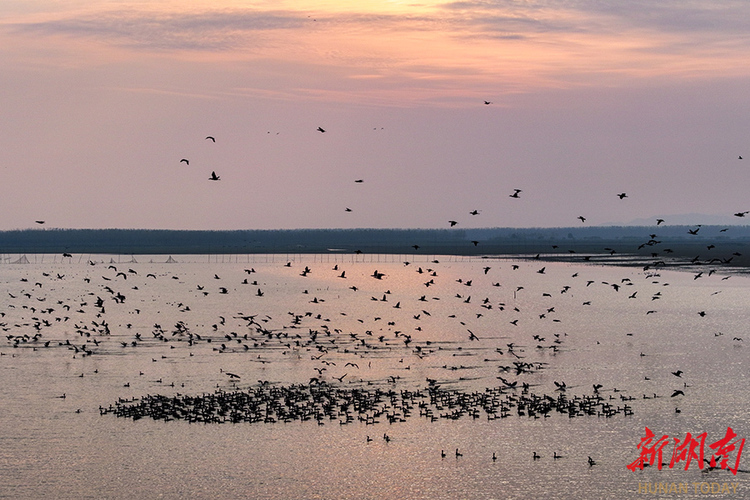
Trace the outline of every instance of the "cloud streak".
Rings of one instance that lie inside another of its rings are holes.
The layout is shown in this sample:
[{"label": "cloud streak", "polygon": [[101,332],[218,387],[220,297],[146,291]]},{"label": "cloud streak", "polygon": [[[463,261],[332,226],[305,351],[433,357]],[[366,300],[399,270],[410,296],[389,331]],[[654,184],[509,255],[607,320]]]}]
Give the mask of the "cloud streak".
[{"label": "cloud streak", "polygon": [[36,35],[82,37],[131,48],[162,51],[168,50],[221,51],[237,49],[251,42],[253,34],[277,30],[299,29],[306,21],[292,13],[219,11],[196,13],[156,13],[145,11],[127,12],[121,11],[86,15],[45,21],[16,24],[12,26],[14,32]]},{"label": "cloud streak", "polygon": [[4,25],[16,35],[49,36],[91,41],[144,53],[220,54],[238,60],[272,59],[348,69],[354,76],[363,73],[356,68],[374,68],[373,76],[399,72],[406,79],[430,67],[433,76],[465,67],[467,74],[485,74],[530,85],[535,77],[544,87],[546,81],[582,81],[577,75],[609,75],[641,77],[645,75],[697,73],[704,62],[712,75],[744,73],[740,63],[750,46],[750,3],[731,0],[716,2],[676,1],[654,2],[638,1],[625,3],[590,0],[549,1],[545,0],[465,1],[386,9],[363,5],[360,11],[353,7],[315,11],[312,7],[261,9],[215,7],[192,11],[139,9],[63,13],[49,19],[18,20]]}]

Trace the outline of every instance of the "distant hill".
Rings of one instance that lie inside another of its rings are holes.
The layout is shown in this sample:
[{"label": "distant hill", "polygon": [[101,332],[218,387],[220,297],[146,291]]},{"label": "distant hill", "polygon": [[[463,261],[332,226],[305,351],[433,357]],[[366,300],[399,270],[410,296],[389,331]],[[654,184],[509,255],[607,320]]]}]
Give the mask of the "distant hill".
[{"label": "distant hill", "polygon": [[622,223],[611,223],[601,224],[601,226],[651,226],[655,226],[657,218],[666,221],[661,225],[688,225],[692,226],[700,224],[703,225],[717,225],[727,226],[746,225],[750,222],[747,219],[734,216],[728,216],[724,214],[707,214],[692,213],[688,214],[659,215],[648,218],[644,218],[634,219],[628,222]]}]

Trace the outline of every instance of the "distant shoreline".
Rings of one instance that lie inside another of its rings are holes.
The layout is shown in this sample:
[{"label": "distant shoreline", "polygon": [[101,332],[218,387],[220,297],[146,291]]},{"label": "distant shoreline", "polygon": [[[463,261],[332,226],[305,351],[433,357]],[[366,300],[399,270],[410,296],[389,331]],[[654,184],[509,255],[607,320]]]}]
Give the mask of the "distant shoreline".
[{"label": "distant shoreline", "polygon": [[584,261],[588,259],[601,263],[627,265],[622,256],[632,256],[633,263],[671,266],[689,263],[717,266],[750,266],[750,226],[613,226],[608,227],[450,229],[337,229],[205,231],[105,229],[38,229],[0,232],[0,255],[45,254],[180,255],[307,254],[374,254],[415,256],[444,255],[467,256],[539,256],[541,260]]}]

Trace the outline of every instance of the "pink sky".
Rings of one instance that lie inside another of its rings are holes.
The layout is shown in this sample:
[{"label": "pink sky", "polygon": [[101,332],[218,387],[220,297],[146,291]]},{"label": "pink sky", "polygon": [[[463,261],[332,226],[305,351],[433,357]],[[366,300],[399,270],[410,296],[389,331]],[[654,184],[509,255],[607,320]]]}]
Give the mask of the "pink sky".
[{"label": "pink sky", "polygon": [[[268,228],[445,227],[454,219],[463,227],[580,225],[579,214],[590,224],[623,223],[636,219],[685,213],[731,215],[750,208],[750,64],[750,3],[738,1],[597,2],[593,1],[336,2],[332,1],[242,2],[9,0],[0,5],[0,229],[39,227],[69,228],[264,229]],[[519,200],[508,197],[515,188],[522,189]],[[213,170],[222,180],[208,181]]]}]

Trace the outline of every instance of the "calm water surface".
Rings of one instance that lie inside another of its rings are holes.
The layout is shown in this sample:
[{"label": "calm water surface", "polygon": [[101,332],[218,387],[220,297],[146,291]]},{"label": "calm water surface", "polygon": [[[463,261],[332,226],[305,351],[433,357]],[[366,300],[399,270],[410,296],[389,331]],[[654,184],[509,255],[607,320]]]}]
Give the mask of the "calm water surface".
[{"label": "calm water surface", "polygon": [[[415,258],[407,265],[392,256],[273,256],[210,258],[175,256],[177,263],[158,262],[116,262],[117,257],[89,257],[97,262],[46,256],[28,264],[0,264],[0,313],[4,336],[0,345],[0,498],[641,498],[702,498],[700,483],[727,485],[737,492],[717,497],[748,497],[747,456],[742,456],[737,476],[726,470],[701,471],[696,460],[685,470],[683,461],[669,469],[672,445],[663,448],[666,467],[629,471],[645,428],[680,439],[707,431],[705,451],[731,427],[740,438],[750,437],[747,348],[750,313],[750,279],[737,275],[684,272],[504,259]],[[518,415],[515,407],[506,418],[489,419],[483,410],[454,419],[421,417],[417,408],[402,421],[370,424],[353,418],[265,423],[207,424],[100,415],[100,408],[150,395],[194,395],[320,382],[337,388],[390,391],[439,389],[463,394],[503,387],[503,397],[560,396],[571,398],[599,395],[617,411],[612,416]],[[689,485],[689,493],[638,493],[653,483]],[[516,362],[532,368],[518,374]]]}]

